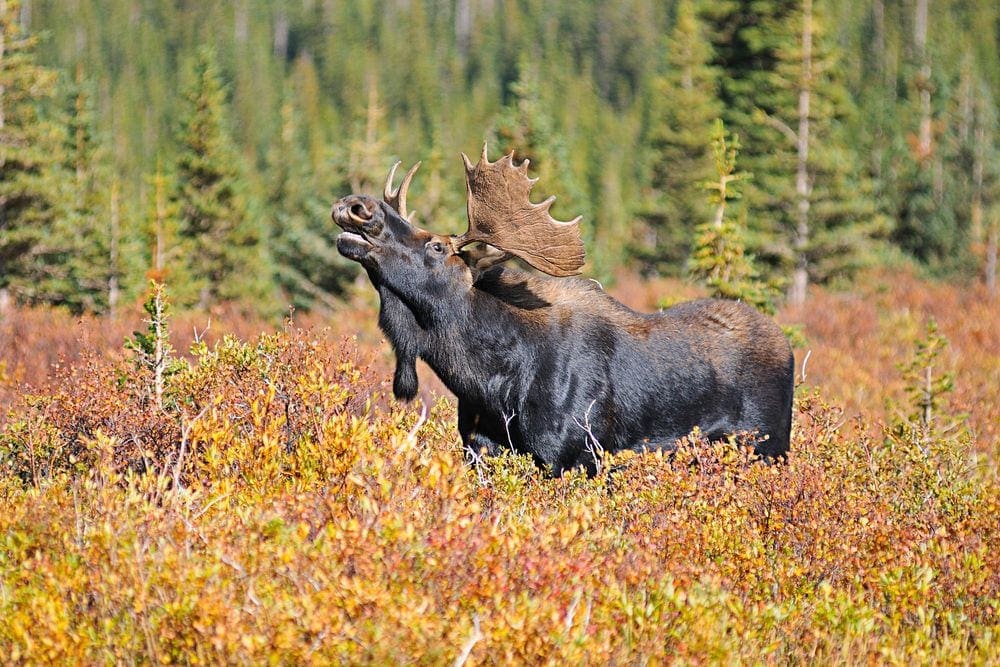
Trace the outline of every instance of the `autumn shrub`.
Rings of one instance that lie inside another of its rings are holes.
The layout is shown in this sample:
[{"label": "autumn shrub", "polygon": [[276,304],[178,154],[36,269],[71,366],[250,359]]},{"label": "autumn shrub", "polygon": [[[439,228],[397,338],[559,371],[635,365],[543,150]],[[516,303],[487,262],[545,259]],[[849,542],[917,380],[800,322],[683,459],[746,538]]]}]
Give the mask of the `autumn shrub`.
[{"label": "autumn shrub", "polygon": [[[1000,651],[1000,500],[996,457],[970,413],[965,432],[929,432],[914,421],[904,370],[928,330],[910,325],[885,373],[898,405],[873,402],[872,414],[857,411],[840,397],[841,381],[798,388],[791,454],[786,464],[762,465],[736,442],[709,444],[694,433],[674,455],[626,453],[602,458],[601,472],[590,479],[576,471],[554,480],[515,452],[467,461],[455,429],[455,405],[447,396],[430,405],[400,406],[387,397],[389,373],[379,365],[381,352],[320,329],[293,327],[245,338],[224,334],[184,351],[184,367],[168,377],[161,408],[152,397],[149,372],[130,354],[99,354],[59,369],[46,390],[23,398],[0,426],[0,654],[11,663],[456,664],[814,663],[989,663]],[[935,313],[949,342],[938,369],[955,372],[954,388],[936,406],[942,425],[967,413],[966,362],[951,356],[972,339],[944,310]],[[815,376],[833,377],[823,357],[836,341],[816,331]],[[861,336],[881,336],[879,318],[854,325]]]}]

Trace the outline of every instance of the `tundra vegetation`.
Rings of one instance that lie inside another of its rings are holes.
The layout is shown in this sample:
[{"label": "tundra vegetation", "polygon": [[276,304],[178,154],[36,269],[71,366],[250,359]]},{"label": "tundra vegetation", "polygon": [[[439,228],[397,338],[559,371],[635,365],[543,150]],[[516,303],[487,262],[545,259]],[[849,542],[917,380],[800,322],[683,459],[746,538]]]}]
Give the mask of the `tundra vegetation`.
[{"label": "tundra vegetation", "polygon": [[[13,664],[169,663],[569,664],[734,662],[988,664],[1000,653],[1000,310],[997,304],[997,3],[988,0],[671,2],[486,1],[408,2],[253,0],[201,3],[166,0],[0,0],[0,661]],[[785,466],[754,465],[740,442],[704,443],[696,433],[671,461],[655,454],[603,456],[600,471],[547,478],[533,461],[509,452],[470,464],[455,427],[457,406],[425,366],[413,366],[416,400],[405,405],[392,399],[394,355],[378,329],[376,296],[334,249],[328,204],[348,192],[374,192],[390,160],[426,157],[416,194],[427,219],[462,227],[462,183],[445,177],[459,152],[485,136],[498,151],[522,150],[557,201],[556,218],[582,213],[588,275],[631,308],[648,312],[684,299],[725,293],[769,309],[800,338],[791,449]]]},{"label": "tundra vegetation", "polygon": [[[809,311],[782,308],[778,318],[802,323],[812,351],[798,395],[788,465],[748,464],[746,449],[695,442],[672,461],[654,454],[613,456],[593,479],[578,472],[548,479],[529,458],[507,453],[469,466],[455,429],[456,407],[449,399],[407,408],[390,398],[393,355],[375,327],[376,307],[367,286],[335,322],[305,316],[274,333],[252,334],[263,326],[233,313],[207,324],[188,314],[164,321],[154,298],[146,318],[153,322],[127,351],[119,343],[143,314],[117,321],[31,309],[0,327],[5,353],[0,399],[7,409],[0,435],[0,650],[11,662],[248,662],[451,663],[465,654],[469,664],[527,662],[606,664],[613,661],[988,662],[997,655],[1000,594],[1000,461],[998,313],[982,293],[892,275],[871,276],[867,288],[850,297],[819,291]],[[623,278],[617,296],[639,307],[650,307],[661,294],[695,291],[679,282],[641,283]],[[20,378],[50,367],[48,379],[24,393]]]}]

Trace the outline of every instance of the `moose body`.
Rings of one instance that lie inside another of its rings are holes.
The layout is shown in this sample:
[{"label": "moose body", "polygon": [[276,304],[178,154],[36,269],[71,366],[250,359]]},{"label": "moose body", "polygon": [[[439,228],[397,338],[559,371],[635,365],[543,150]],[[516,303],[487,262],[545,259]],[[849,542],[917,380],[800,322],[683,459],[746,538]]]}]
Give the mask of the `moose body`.
[{"label": "moose body", "polygon": [[745,303],[710,299],[687,302],[656,314],[639,314],[609,296],[595,282],[577,278],[554,278],[494,263],[497,252],[463,252],[452,237],[438,236],[417,227],[390,203],[362,195],[351,195],[335,203],[332,217],[346,231],[337,239],[340,253],[364,265],[381,298],[379,324],[396,351],[397,363],[393,387],[397,398],[410,399],[417,393],[415,359],[422,358],[458,398],[458,429],[468,451],[494,453],[511,446],[557,474],[580,465],[592,473],[596,470],[598,447],[606,451],[668,449],[697,426],[713,440],[738,432],[752,433],[760,456],[781,457],[788,451],[794,371],[790,346],[778,326]]}]

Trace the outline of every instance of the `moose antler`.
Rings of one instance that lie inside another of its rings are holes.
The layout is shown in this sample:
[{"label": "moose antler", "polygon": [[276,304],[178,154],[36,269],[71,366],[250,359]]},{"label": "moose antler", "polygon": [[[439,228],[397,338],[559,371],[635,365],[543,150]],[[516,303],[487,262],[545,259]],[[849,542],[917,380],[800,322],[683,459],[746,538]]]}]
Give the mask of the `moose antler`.
[{"label": "moose antler", "polygon": [[384,201],[397,211],[400,216],[412,223],[415,217],[415,213],[408,213],[406,207],[406,197],[408,188],[415,173],[420,166],[422,162],[416,162],[405,175],[400,185],[397,189],[393,190],[392,186],[396,170],[402,162],[397,161],[391,168],[386,179],[383,196]]},{"label": "moose antler", "polygon": [[580,216],[568,222],[554,220],[548,212],[555,199],[554,195],[536,205],[529,200],[529,192],[537,179],[527,177],[528,159],[516,167],[513,162],[513,151],[492,163],[488,160],[485,142],[479,163],[474,166],[463,152],[462,157],[466,168],[469,228],[464,234],[453,238],[456,248],[478,242],[485,243],[522,259],[535,268],[554,276],[577,275],[584,262],[585,253],[579,227]]}]

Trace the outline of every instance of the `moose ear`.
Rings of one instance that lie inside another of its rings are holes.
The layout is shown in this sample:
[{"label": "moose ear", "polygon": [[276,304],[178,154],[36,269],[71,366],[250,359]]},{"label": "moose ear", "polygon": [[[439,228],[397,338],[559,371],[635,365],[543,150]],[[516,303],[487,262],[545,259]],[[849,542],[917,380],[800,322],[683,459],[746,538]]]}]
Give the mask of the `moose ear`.
[{"label": "moose ear", "polygon": [[484,243],[464,247],[458,254],[473,272],[474,280],[481,273],[498,264],[511,259],[512,255],[507,252]]}]

